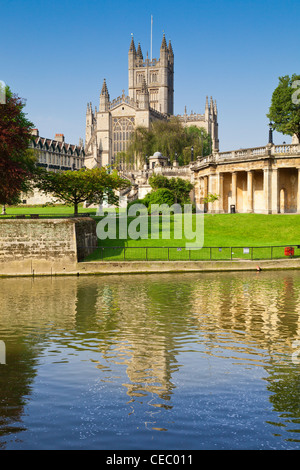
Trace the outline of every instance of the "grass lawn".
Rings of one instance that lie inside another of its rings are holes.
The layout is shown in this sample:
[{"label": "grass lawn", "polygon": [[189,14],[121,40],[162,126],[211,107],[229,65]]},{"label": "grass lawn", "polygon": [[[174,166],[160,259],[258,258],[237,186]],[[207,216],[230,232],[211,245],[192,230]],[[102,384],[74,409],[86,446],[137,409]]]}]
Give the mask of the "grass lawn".
[{"label": "grass lawn", "polygon": [[[297,247],[300,243],[300,215],[294,214],[276,214],[272,215],[252,214],[204,214],[204,248],[200,250],[186,250],[185,245],[188,240],[184,237],[180,239],[174,239],[173,235],[174,221],[174,216],[171,217],[171,239],[163,239],[166,233],[162,231],[162,223],[160,227],[159,238],[155,239],[151,238],[151,217],[148,218],[148,238],[135,240],[130,238],[122,239],[112,239],[98,240],[99,247],[87,260],[94,260],[153,259],[185,259],[258,259],[285,258],[283,246],[295,245],[295,256],[300,256],[300,251]],[[53,217],[73,214],[73,208],[64,205],[46,206],[29,206],[7,207],[8,216],[38,214],[42,217]],[[85,209],[80,205],[80,213],[89,213],[98,223],[101,219],[96,216],[96,209]],[[119,222],[117,217],[117,235],[119,232]],[[128,218],[128,225],[135,219]],[[243,248],[250,248],[249,252]]]},{"label": "grass lawn", "polygon": [[[300,216],[295,214],[275,215],[247,214],[204,214],[204,248],[197,250],[186,250],[185,245],[187,241],[184,237],[180,239],[163,239],[163,233],[160,228],[160,239],[152,239],[150,229],[150,217],[149,221],[149,234],[148,239],[107,239],[98,241],[99,247],[87,260],[113,259],[117,260],[130,259],[153,260],[164,259],[192,260],[201,259],[259,259],[284,258],[284,246],[295,245],[295,256],[300,256],[300,251],[297,247],[300,243]],[[171,221],[171,234],[172,236],[174,217]],[[129,225],[132,220],[128,219]]]},{"label": "grass lawn", "polygon": [[[73,215],[74,211],[72,206],[61,205],[47,206],[37,205],[35,206],[10,206],[6,207],[7,218],[14,216],[23,215],[30,217],[31,214],[37,214],[43,217],[49,217],[64,216],[69,215],[69,216]],[[79,207],[79,213],[89,213],[92,215],[96,215],[96,209],[84,209],[82,203]],[[0,220],[6,216],[0,216]]]}]

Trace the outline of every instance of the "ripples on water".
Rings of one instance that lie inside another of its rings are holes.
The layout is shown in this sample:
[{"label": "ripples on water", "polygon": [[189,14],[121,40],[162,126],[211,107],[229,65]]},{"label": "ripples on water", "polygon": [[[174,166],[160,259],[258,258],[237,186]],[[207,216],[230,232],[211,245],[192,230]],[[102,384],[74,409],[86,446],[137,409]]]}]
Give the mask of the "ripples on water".
[{"label": "ripples on water", "polygon": [[7,365],[0,365],[0,449],[74,449],[297,449],[300,441],[300,369],[295,342],[300,340],[300,272],[262,273],[119,276],[78,278],[0,279],[1,312],[0,317],[0,338],[6,345]]}]

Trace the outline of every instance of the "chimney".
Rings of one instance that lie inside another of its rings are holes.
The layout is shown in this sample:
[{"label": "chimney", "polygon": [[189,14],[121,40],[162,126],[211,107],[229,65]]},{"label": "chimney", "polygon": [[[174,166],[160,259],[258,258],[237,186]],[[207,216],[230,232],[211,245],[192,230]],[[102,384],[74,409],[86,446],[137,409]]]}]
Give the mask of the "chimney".
[{"label": "chimney", "polygon": [[32,129],[31,133],[32,133],[33,136],[39,137],[39,130],[37,129]]},{"label": "chimney", "polygon": [[66,140],[65,139],[64,134],[55,134],[55,140],[62,143]]}]

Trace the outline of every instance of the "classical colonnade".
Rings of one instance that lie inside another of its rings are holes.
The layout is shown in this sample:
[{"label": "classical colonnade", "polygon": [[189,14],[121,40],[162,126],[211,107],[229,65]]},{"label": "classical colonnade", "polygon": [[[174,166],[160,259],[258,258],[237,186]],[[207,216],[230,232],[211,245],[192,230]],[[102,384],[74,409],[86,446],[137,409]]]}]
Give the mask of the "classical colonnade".
[{"label": "classical colonnade", "polygon": [[[267,148],[265,153],[260,152],[257,156],[251,152],[243,151],[241,155],[232,155],[231,152],[213,155],[200,160],[194,165],[195,199],[196,203],[202,204],[209,193],[218,195],[218,200],[204,204],[207,212],[225,213],[234,211],[244,213],[262,213],[266,214],[287,213],[300,213],[300,156],[289,145],[286,152],[277,155],[275,146],[271,150]],[[292,156],[290,150],[294,151]]]}]

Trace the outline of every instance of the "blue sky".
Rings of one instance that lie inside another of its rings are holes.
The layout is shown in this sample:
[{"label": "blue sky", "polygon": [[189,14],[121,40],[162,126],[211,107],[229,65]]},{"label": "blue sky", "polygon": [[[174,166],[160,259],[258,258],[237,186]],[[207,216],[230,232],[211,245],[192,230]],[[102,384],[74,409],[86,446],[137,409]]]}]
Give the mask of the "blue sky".
[{"label": "blue sky", "polygon": [[[56,0],[50,1],[26,0],[0,1],[0,16],[1,20],[0,77],[16,93],[27,100],[26,112],[44,137],[54,138],[54,133],[64,133],[67,142],[78,143],[80,137],[85,138],[85,115],[87,102],[92,101],[93,105],[98,107],[103,78],[106,78],[111,99],[121,95],[123,89],[128,90],[128,51],[132,32],[136,43],[140,42],[144,56],[150,51],[150,19],[153,14],[153,57],[158,57],[163,31],[167,40],[171,39],[175,57],[175,114],[182,114],[186,105],[188,111],[203,113],[206,94],[218,100],[220,151],[265,145],[268,138],[268,121],[266,117],[274,88],[278,85],[278,76],[299,73],[299,28],[300,0],[224,1],[219,0],[203,1],[144,1]],[[275,143],[290,142],[290,137],[275,133]]]}]

